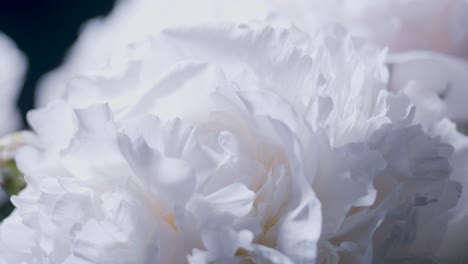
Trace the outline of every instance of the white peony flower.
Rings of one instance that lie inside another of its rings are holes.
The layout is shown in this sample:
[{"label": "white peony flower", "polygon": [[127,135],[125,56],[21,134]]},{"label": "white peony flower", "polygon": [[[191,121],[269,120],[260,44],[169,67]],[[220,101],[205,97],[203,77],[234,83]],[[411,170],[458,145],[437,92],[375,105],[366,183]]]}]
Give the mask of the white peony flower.
[{"label": "white peony flower", "polygon": [[0,227],[0,263],[260,263],[365,263],[389,261],[425,261],[433,259],[444,235],[451,209],[456,205],[461,186],[452,180],[449,161],[453,148],[415,122],[413,105],[405,94],[389,92],[385,53],[352,38],[340,26],[325,27],[310,38],[294,30],[257,24],[170,28],[151,40],[131,47],[127,53],[113,58],[106,67],[73,79],[67,89],[65,99],[29,113],[28,119],[41,145],[22,148],[15,158],[29,186],[13,200],[17,209]]},{"label": "white peony flower", "polygon": [[6,133],[13,132],[21,126],[20,118],[16,106],[16,101],[19,90],[22,84],[24,75],[26,70],[26,60],[23,54],[19,51],[14,43],[4,34],[0,33],[0,110],[0,135],[5,135]]},{"label": "white peony flower", "polygon": [[[70,82],[71,88],[67,88],[70,79],[80,73],[88,71],[95,72],[106,60],[110,54],[123,51],[129,43],[144,40],[169,25],[207,21],[227,20],[244,22],[250,19],[262,17],[271,12],[276,13],[269,21],[276,24],[283,19],[294,21],[300,28],[313,34],[323,24],[329,22],[343,23],[353,34],[370,40],[378,45],[389,46],[391,54],[386,62],[389,66],[389,81],[382,84],[392,91],[403,90],[417,107],[413,124],[421,124],[431,136],[442,136],[442,142],[450,144],[454,147],[454,154],[449,158],[453,177],[461,183],[466,190],[468,168],[465,164],[467,159],[467,138],[456,131],[452,123],[444,119],[447,117],[456,122],[459,130],[468,125],[465,104],[468,69],[467,63],[461,58],[468,58],[468,37],[464,29],[467,24],[468,3],[464,0],[442,1],[431,0],[391,1],[387,0],[371,1],[367,0],[355,1],[289,1],[277,0],[269,2],[259,1],[238,2],[234,5],[223,1],[215,3],[209,0],[193,2],[180,0],[172,4],[165,4],[160,1],[122,1],[112,15],[105,20],[95,20],[87,25],[80,38],[70,54],[66,64],[43,79],[38,99],[39,105],[43,105],[77,87],[82,94],[71,97],[78,107],[87,107],[96,102],[106,103],[110,96],[115,97],[114,104],[116,110],[128,106],[127,97],[136,97],[131,94],[112,95],[96,93],[93,87],[84,92],[80,79]],[[468,195],[463,191],[459,204],[452,212],[450,223],[441,254],[445,256],[458,256],[464,254],[463,245],[467,242],[459,234],[468,218],[468,211],[465,207],[468,202]],[[297,47],[308,49],[307,37],[296,32],[295,36],[289,36]],[[126,65],[115,58],[110,63],[113,72],[120,67],[123,72]],[[345,137],[354,138],[355,135],[342,128],[344,123],[337,123],[338,131]],[[133,82],[112,81],[111,87],[121,85],[123,89]],[[333,135],[330,140],[340,145],[348,139]],[[165,105],[160,107],[167,113],[169,108]],[[452,58],[441,54],[446,54],[460,58]],[[178,116],[174,113],[168,117]],[[94,97],[91,101],[90,94]]]}]

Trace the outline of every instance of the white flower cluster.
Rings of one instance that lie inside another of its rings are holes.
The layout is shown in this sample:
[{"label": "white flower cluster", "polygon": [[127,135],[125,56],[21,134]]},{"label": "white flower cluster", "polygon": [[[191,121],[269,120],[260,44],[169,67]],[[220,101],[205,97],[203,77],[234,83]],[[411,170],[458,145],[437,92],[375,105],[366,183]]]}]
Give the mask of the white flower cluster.
[{"label": "white flower cluster", "polygon": [[[42,81],[38,102],[43,107],[29,112],[28,121],[34,132],[12,147],[18,167],[25,176],[27,188],[11,199],[17,209],[0,225],[0,264],[239,263],[410,263],[464,262],[468,260],[464,247],[468,240],[462,233],[468,226],[468,163],[468,140],[447,117],[459,123],[468,121],[464,99],[468,97],[468,62],[445,55],[467,56],[468,38],[465,31],[468,3],[464,0],[443,1],[399,0],[320,1],[244,0],[234,3],[218,0],[141,1],[122,1],[108,20],[89,22],[65,65]],[[246,22],[252,19],[265,17],[271,10],[276,13],[264,21]],[[344,23],[351,34],[342,26],[322,24],[329,21]],[[420,23],[427,16],[434,18],[432,23]],[[386,46],[390,49],[375,48],[374,44]],[[371,45],[354,35],[371,40]],[[423,52],[408,52],[414,49],[427,49]],[[243,22],[235,24],[218,21]]]}]

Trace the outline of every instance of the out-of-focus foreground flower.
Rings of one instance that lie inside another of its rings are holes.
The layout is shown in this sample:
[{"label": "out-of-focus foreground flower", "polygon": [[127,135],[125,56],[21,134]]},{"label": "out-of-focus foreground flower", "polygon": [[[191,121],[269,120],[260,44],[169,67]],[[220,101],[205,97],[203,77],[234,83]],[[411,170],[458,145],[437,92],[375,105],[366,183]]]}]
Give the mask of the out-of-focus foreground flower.
[{"label": "out-of-focus foreground flower", "polygon": [[0,137],[7,133],[12,132],[20,128],[21,125],[19,115],[17,111],[16,102],[17,96],[21,87],[26,69],[26,60],[23,54],[19,51],[14,43],[6,36],[0,32]]},{"label": "out-of-focus foreground flower", "polygon": [[[26,68],[26,60],[23,54],[17,48],[13,42],[5,35],[0,32],[0,138],[6,134],[14,131],[20,128],[21,124],[19,114],[17,110],[16,103],[17,96],[22,83]],[[0,139],[0,186],[5,187],[14,188],[10,183],[10,179],[14,181],[18,179],[16,173],[12,173],[11,166],[12,162],[11,157],[5,157],[5,143],[6,139]],[[7,194],[0,187],[0,219],[10,211],[6,204],[7,198]]]},{"label": "out-of-focus foreground flower", "polygon": [[64,99],[29,113],[28,120],[37,135],[38,146],[23,147],[17,155],[17,163],[28,184],[26,189],[12,200],[18,209],[0,225],[0,263],[246,263],[350,263],[435,261],[453,208],[457,205],[461,190],[460,183],[451,180],[453,147],[443,141],[435,127],[443,127],[445,134],[457,134],[450,121],[435,119],[427,126],[420,121],[428,109],[416,110],[405,93],[387,90],[389,78],[385,52],[352,38],[339,26],[324,27],[310,36],[296,30],[257,23],[253,25],[195,26],[170,29],[148,41],[133,45],[125,52],[109,61],[106,67],[85,74],[69,82]]}]

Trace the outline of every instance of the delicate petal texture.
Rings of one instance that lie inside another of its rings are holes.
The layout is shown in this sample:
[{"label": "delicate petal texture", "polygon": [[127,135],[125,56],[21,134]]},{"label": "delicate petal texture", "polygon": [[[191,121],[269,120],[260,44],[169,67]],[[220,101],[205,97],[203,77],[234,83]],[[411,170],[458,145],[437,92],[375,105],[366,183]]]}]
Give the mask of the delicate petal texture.
[{"label": "delicate petal texture", "polygon": [[[0,263],[246,263],[378,263],[404,261],[423,261],[433,258],[446,231],[451,209],[457,206],[459,183],[452,180],[452,147],[440,138],[435,130],[420,125],[409,95],[388,90],[389,73],[386,67],[386,53],[352,37],[340,26],[323,27],[310,37],[294,29],[257,23],[250,25],[211,25],[171,28],[141,45],[135,45],[112,59],[116,63],[80,76],[70,83],[63,99],[28,115],[41,144],[22,148],[17,155],[18,166],[25,174],[28,187],[13,200],[17,210],[0,228]],[[10,225],[32,242],[22,244],[3,238]],[[53,124],[59,136],[53,137],[48,124]]]},{"label": "delicate petal texture", "polygon": [[[459,201],[456,207],[452,210],[447,232],[442,247],[438,254],[446,261],[455,262],[464,262],[468,259],[468,255],[464,246],[468,241],[465,236],[461,235],[466,229],[466,223],[468,219],[468,197],[465,191],[468,187],[468,168],[467,164],[468,154],[468,137],[460,132],[466,123],[466,104],[463,99],[466,95],[468,65],[463,61],[432,53],[408,53],[406,54],[395,54],[389,58],[390,72],[391,70],[390,88],[394,90],[401,89],[411,98],[417,109],[414,122],[423,124],[430,134],[440,136],[443,142],[449,143],[454,149],[454,153],[449,160],[452,168],[452,175],[459,183],[451,187],[453,190],[445,195],[449,199],[456,200],[459,196]],[[452,123],[447,117],[453,119],[457,124]]]},{"label": "delicate petal texture", "polygon": [[[464,0],[441,1],[437,0],[309,0],[238,1],[234,3],[208,0],[197,1],[179,0],[170,2],[144,0],[140,1],[121,1],[109,18],[88,23],[64,66],[41,80],[38,104],[43,105],[59,97],[67,100],[30,113],[29,121],[48,153],[26,148],[17,161],[25,172],[38,170],[37,175],[61,175],[71,169],[80,181],[89,181],[97,172],[104,181],[96,185],[107,190],[108,182],[127,182],[127,174],[135,174],[150,196],[157,195],[156,211],[165,213],[166,207],[179,209],[164,220],[172,227],[181,225],[171,220],[187,211],[219,212],[247,220],[214,220],[209,223],[228,235],[221,237],[214,231],[192,236],[184,248],[192,255],[171,260],[171,247],[154,241],[161,231],[136,235],[148,237],[148,246],[159,249],[141,255],[141,261],[154,261],[203,263],[218,260],[223,263],[236,262],[241,255],[255,262],[300,262],[297,256],[301,251],[306,262],[318,256],[318,262],[363,263],[385,259],[389,261],[435,261],[434,254],[448,261],[462,262],[468,259],[464,246],[468,241],[461,235],[468,221],[468,184],[468,138],[458,132],[468,123],[466,106],[468,75],[468,16],[468,2]],[[113,261],[96,249],[93,240],[83,233],[83,243],[75,255],[66,259],[71,263]],[[271,12],[268,28],[257,22],[248,26],[213,26],[169,29],[157,36],[164,28],[184,23],[230,21],[244,22],[264,17]],[[321,26],[329,22],[342,23],[353,35],[362,37],[382,47],[389,47],[389,56],[353,38],[340,26]],[[97,229],[103,234],[116,228],[102,223],[86,224],[90,236]],[[293,182],[306,181],[312,190],[304,190],[284,183],[294,176]],[[110,201],[132,196],[115,191]],[[110,237],[100,242],[103,252],[109,250]],[[317,250],[305,250],[304,242],[318,244]],[[103,119],[87,120],[89,113],[107,116]],[[290,21],[313,36],[300,32],[285,21]],[[58,136],[54,134],[56,122],[63,123]],[[271,226],[273,231],[258,232],[262,226]],[[278,215],[286,199],[291,204]],[[99,111],[95,104],[109,104]],[[304,227],[313,217],[316,224]],[[82,112],[72,108],[95,109]],[[289,191],[301,193],[293,197]],[[305,179],[295,178],[298,173]]]},{"label": "delicate petal texture", "polygon": [[[214,22],[223,21],[247,22],[252,19],[262,18],[267,15],[267,5],[265,0],[239,0],[234,2],[227,0],[173,0],[169,2],[156,0],[119,0],[111,14],[106,18],[94,19],[86,23],[79,38],[70,51],[64,65],[43,77],[38,86],[38,96],[36,100],[37,105],[44,106],[49,102],[62,96],[69,81],[81,73],[96,70],[107,63],[110,55],[125,50],[129,44],[147,40],[151,35],[155,35],[168,26],[174,26],[182,24]],[[115,61],[109,63],[115,64]]]},{"label": "delicate petal texture", "polygon": [[15,131],[21,127],[21,123],[19,115],[16,108],[16,102],[26,69],[26,59],[23,54],[19,51],[14,43],[5,35],[0,32],[0,108],[0,135]]},{"label": "delicate petal texture", "polygon": [[[389,46],[391,53],[405,51],[421,50],[439,52],[462,58],[468,59],[468,35],[464,29],[468,26],[468,2],[464,0],[453,0],[445,1],[431,0],[427,1],[421,0],[362,0],[354,1],[338,0],[326,1],[314,0],[310,1],[298,0],[290,1],[280,0],[266,1],[262,0],[244,1],[234,4],[224,1],[201,0],[196,2],[181,0],[169,4],[158,1],[120,1],[116,9],[108,19],[91,21],[84,29],[79,41],[72,50],[64,66],[44,78],[39,88],[38,105],[43,106],[48,102],[62,96],[71,79],[78,73],[93,70],[107,63],[116,68],[119,60],[108,61],[109,54],[122,50],[130,43],[146,39],[167,26],[204,21],[230,21],[245,22],[253,18],[258,19],[270,14],[270,22],[292,21],[303,30],[314,32],[325,23],[334,22],[342,23],[354,35],[361,36],[383,47]],[[449,95],[449,115],[456,120],[466,119],[466,114],[458,102],[466,89],[458,89],[466,74],[458,62],[437,55],[426,58],[417,53],[413,62],[405,63],[392,79],[397,83],[391,87],[403,87],[409,77],[431,83],[430,87],[445,91],[446,85],[440,86],[440,82],[446,82],[447,78],[456,82],[454,92]]]}]

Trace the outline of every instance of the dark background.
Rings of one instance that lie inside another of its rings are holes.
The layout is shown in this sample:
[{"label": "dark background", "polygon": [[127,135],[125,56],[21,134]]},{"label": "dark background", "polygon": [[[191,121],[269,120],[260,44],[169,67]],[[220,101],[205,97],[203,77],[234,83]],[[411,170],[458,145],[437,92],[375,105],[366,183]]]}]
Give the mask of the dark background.
[{"label": "dark background", "polygon": [[14,40],[19,48],[24,52],[28,59],[28,68],[23,88],[18,100],[18,105],[21,110],[23,118],[28,110],[32,109],[34,104],[35,88],[37,82],[43,74],[57,67],[61,64],[65,54],[69,47],[73,44],[77,37],[82,23],[94,17],[103,16],[107,15],[113,8],[115,0],[0,0],[0,30]]}]

